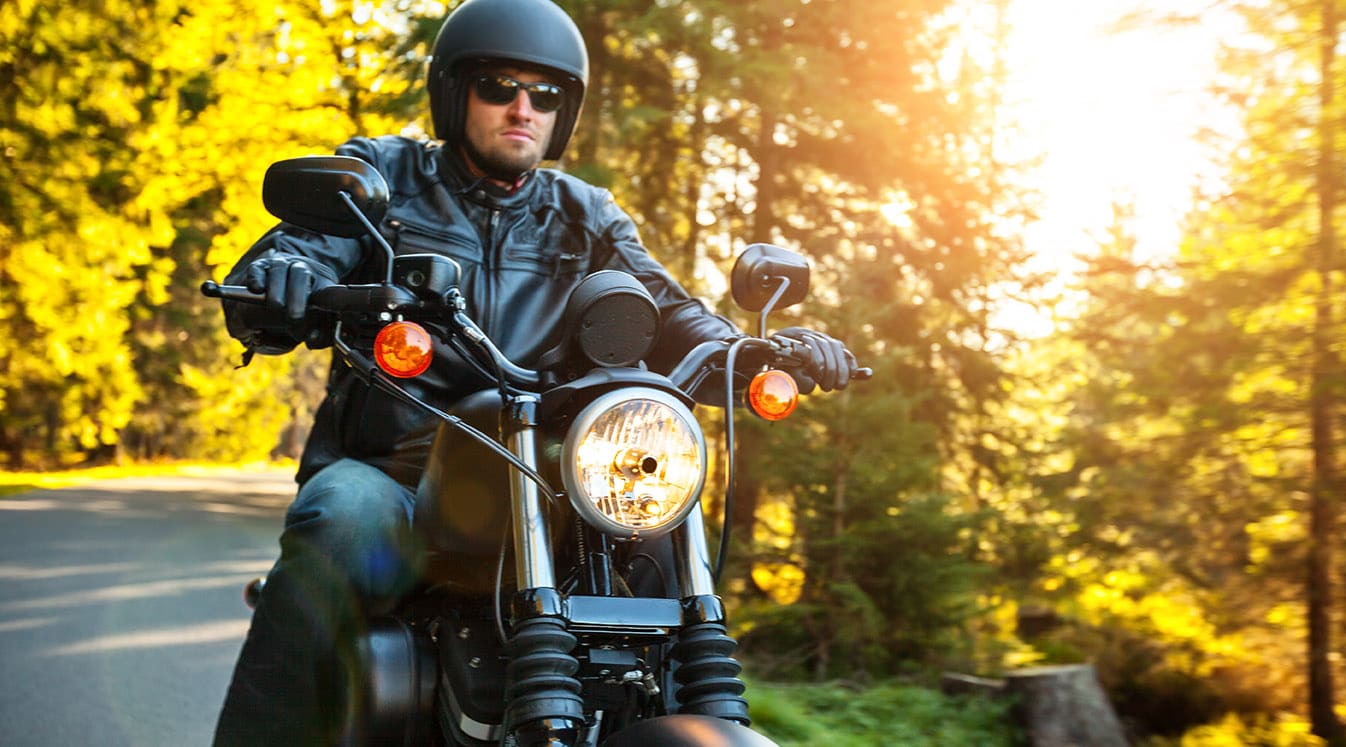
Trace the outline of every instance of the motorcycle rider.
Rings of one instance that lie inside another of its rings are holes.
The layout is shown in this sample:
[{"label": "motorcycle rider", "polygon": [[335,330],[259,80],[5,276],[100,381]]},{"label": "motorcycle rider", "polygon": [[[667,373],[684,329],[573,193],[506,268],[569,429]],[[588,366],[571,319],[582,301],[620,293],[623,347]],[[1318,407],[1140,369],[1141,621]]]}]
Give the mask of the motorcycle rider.
[{"label": "motorcycle rider", "polygon": [[[663,320],[652,368],[666,370],[697,343],[739,336],[734,325],[691,298],[641,246],[634,223],[606,191],[538,164],[561,156],[576,124],[588,81],[588,58],[578,27],[552,0],[466,0],[447,17],[436,40],[427,81],[436,143],[393,136],[351,139],[336,151],[371,163],[385,176],[391,191],[389,210],[379,229],[399,253],[439,252],[462,265],[461,289],[469,302],[468,312],[511,361],[529,367],[557,341],[564,302],[572,288],[590,272],[613,268],[633,274],[653,295]],[[349,642],[366,616],[392,604],[416,582],[418,566],[411,526],[416,485],[436,421],[364,384],[339,362],[333,362],[327,394],[318,411],[297,472],[298,494],[286,515],[279,557],[261,593],[217,726],[215,744],[332,744],[341,736],[339,693],[354,676]],[[225,279],[266,294],[266,306],[224,303],[229,330],[251,353],[280,354],[303,342],[314,348],[330,344],[329,332],[305,327],[304,308],[310,292],[331,282],[371,282],[382,278],[385,258],[370,240],[326,237],[283,223],[256,242]],[[437,342],[429,372],[404,384],[413,394],[442,407],[488,385],[448,348]],[[828,391],[847,386],[849,356],[840,342],[818,332],[795,329],[784,332],[810,343],[815,357],[800,373]]]}]

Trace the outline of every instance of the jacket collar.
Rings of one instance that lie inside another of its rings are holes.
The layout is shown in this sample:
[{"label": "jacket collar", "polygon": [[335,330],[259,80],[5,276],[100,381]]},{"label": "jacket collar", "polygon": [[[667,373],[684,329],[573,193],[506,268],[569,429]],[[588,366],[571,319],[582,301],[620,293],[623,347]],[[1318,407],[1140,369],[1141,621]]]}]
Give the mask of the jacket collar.
[{"label": "jacket collar", "polygon": [[505,190],[489,179],[473,175],[458,150],[445,143],[440,149],[440,157],[443,167],[443,181],[450,192],[470,201],[492,209],[509,207],[526,201],[534,183],[536,169],[528,171],[521,176],[517,187],[512,191]]}]

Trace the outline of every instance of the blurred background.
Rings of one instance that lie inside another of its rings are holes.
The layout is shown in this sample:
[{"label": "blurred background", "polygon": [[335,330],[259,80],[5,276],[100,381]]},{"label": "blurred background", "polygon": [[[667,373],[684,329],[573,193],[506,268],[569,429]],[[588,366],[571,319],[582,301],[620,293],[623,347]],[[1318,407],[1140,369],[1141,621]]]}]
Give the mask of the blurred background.
[{"label": "blurred background", "polygon": [[[801,684],[778,691],[783,715],[807,707],[849,723],[963,719],[970,730],[946,743],[987,743],[975,715],[922,695],[943,670],[992,675],[1030,664],[1092,662],[1132,738],[1155,744],[1341,744],[1342,555],[1335,555],[1342,498],[1346,257],[1339,246],[1346,117],[1345,0],[1098,0],[759,0],[566,0],[591,49],[591,92],[562,169],[609,188],[636,219],[648,248],[694,293],[745,326],[752,321],[726,299],[724,275],[739,249],[758,240],[802,250],[814,263],[813,297],[775,322],[817,326],[844,340],[877,375],[837,396],[812,398],[787,422],[743,428],[733,563],[725,589],[752,677]],[[183,460],[231,463],[296,457],[326,374],[326,351],[255,360],[247,367],[199,282],[220,276],[272,224],[259,199],[263,171],[278,158],[329,152],[351,135],[426,135],[425,56],[449,4],[416,0],[9,0],[0,4],[0,466],[11,473]],[[824,722],[782,719],[804,742]],[[710,490],[706,508],[717,518],[723,499]]]}]

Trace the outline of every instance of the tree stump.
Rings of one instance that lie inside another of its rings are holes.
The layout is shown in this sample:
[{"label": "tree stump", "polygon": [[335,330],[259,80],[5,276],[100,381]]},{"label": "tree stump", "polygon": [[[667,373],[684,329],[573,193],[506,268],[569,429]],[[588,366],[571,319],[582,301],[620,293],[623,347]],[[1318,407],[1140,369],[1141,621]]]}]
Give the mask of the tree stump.
[{"label": "tree stump", "polygon": [[1005,682],[1005,693],[1016,699],[1015,714],[1028,736],[1032,747],[1126,747],[1127,743],[1120,723],[1098,680],[1093,665],[1082,664],[1031,668],[1008,673]]},{"label": "tree stump", "polygon": [[940,691],[947,695],[954,695],[990,697],[1000,697],[1004,695],[1005,685],[1005,680],[984,678],[960,673],[944,672],[940,678]]}]

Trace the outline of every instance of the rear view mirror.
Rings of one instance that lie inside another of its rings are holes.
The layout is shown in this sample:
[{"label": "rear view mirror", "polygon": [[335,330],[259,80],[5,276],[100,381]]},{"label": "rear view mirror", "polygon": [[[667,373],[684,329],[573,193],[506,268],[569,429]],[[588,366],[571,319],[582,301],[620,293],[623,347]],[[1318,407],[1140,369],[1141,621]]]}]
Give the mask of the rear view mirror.
[{"label": "rear view mirror", "polygon": [[361,159],[344,156],[310,156],[275,162],[268,168],[263,185],[263,203],[269,212],[284,221],[322,234],[351,238],[366,235],[367,229],[341,197],[342,192],[348,195],[357,210],[366,217],[371,225],[378,226],[388,209],[389,190],[383,177],[374,167]]},{"label": "rear view mirror", "polygon": [[765,244],[752,244],[737,259],[731,273],[731,289],[734,300],[742,308],[748,311],[762,311],[780,289],[783,281],[788,281],[788,286],[772,308],[779,309],[799,303],[807,297],[809,289],[810,268],[808,262],[803,256],[777,246]]}]

